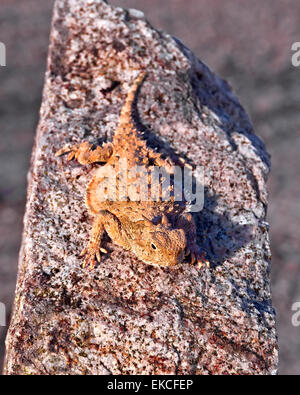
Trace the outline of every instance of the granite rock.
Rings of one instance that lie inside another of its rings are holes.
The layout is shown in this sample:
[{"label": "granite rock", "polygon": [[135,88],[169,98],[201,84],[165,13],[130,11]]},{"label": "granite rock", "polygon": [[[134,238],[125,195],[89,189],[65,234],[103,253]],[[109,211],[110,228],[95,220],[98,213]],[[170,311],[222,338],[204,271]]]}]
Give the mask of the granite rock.
[{"label": "granite rock", "polygon": [[[227,83],[215,75],[178,40],[152,27],[141,12],[112,7],[101,0],[57,0],[54,9],[47,70],[39,122],[28,181],[28,195],[14,309],[6,343],[5,374],[275,374],[277,369],[277,341],[269,278],[271,262],[266,214],[267,202],[266,180],[270,165],[269,157],[262,143],[254,133],[248,117]],[[79,253],[86,241],[91,224],[84,203],[84,190],[96,167],[83,167],[54,157],[55,151],[63,145],[87,140],[93,142],[110,140],[117,125],[119,113],[128,88],[141,68],[149,73],[140,93],[137,108],[139,126],[144,128],[149,144],[167,155],[176,152],[192,164],[204,167],[205,207],[194,216],[198,226],[198,243],[205,249],[212,268],[199,271],[187,263],[173,268],[157,268],[142,263],[107,238],[104,243],[109,252],[93,272],[82,268]]]}]

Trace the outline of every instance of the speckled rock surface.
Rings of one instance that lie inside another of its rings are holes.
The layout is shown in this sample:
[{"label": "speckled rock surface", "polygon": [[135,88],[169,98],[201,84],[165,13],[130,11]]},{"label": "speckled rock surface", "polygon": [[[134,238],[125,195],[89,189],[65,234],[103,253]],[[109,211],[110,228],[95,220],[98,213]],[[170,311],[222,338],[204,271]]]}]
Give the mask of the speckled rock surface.
[{"label": "speckled rock surface", "polygon": [[[28,197],[14,311],[6,342],[7,348],[5,374],[254,374],[275,374],[277,367],[277,343],[269,280],[270,260],[268,225],[265,220],[267,197],[265,182],[269,171],[269,158],[263,145],[253,132],[249,119],[226,83],[216,76],[176,39],[152,28],[141,13],[135,10],[125,11],[95,0],[57,0],[54,12],[47,72],[42,106],[29,179]],[[81,268],[78,255],[86,241],[91,224],[83,201],[85,187],[95,168],[85,167],[54,157],[54,152],[65,143],[111,139],[127,89],[140,69],[147,69],[150,73],[140,92],[138,103],[139,122],[148,130],[149,143],[166,152],[173,150],[205,169],[205,196],[204,209],[195,215],[198,227],[198,242],[206,250],[213,267],[199,272],[187,263],[173,268],[158,268],[141,263],[130,253],[116,246],[107,238],[105,245],[109,252],[92,272]]]}]

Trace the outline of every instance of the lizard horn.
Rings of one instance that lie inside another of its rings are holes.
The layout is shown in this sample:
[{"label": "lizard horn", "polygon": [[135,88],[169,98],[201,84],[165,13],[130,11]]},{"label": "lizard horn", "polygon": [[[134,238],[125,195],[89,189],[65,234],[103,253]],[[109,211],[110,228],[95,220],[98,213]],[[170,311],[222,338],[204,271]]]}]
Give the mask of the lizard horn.
[{"label": "lizard horn", "polygon": [[169,221],[166,215],[164,214],[162,214],[161,219],[161,224],[165,226],[169,225]]}]

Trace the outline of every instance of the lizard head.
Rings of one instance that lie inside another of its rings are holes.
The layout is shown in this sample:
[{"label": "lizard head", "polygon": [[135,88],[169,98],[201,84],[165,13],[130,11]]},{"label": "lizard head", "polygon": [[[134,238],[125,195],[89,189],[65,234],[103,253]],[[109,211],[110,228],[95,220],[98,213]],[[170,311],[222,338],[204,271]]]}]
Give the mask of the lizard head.
[{"label": "lizard head", "polygon": [[172,266],[183,261],[185,257],[185,251],[187,243],[185,233],[183,229],[173,229],[166,225],[161,224],[157,225],[152,223],[143,225],[145,225],[140,233],[138,238],[136,238],[132,246],[132,250],[139,259],[146,263],[162,266]]}]

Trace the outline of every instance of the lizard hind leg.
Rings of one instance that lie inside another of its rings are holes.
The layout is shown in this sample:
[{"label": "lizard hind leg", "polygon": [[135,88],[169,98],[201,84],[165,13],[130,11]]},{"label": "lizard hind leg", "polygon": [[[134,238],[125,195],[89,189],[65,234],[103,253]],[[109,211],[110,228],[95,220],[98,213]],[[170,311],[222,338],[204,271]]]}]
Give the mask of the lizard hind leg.
[{"label": "lizard hind leg", "polygon": [[64,154],[68,153],[67,160],[71,160],[75,158],[80,164],[84,165],[93,163],[98,162],[107,162],[112,155],[113,151],[113,146],[111,143],[107,143],[102,146],[98,146],[93,150],[93,144],[86,142],[84,142],[78,145],[69,146],[65,146],[56,152],[54,156],[60,156]]}]

